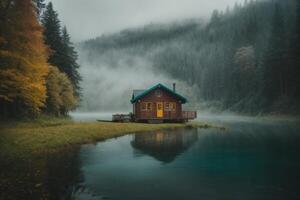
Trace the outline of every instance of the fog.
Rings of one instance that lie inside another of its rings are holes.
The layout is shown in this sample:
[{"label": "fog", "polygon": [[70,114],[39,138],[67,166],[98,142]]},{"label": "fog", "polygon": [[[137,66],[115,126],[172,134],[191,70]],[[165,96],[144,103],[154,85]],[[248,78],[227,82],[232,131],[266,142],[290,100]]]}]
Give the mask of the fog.
[{"label": "fog", "polygon": [[[281,15],[285,16],[287,36],[293,36],[295,17],[295,1],[225,0],[187,0],[178,2],[170,1],[146,0],[142,1],[134,0],[125,1],[117,0],[91,0],[87,1],[75,0],[68,0],[62,1],[54,0],[53,4],[58,13],[63,25],[66,25],[79,53],[80,74],[82,75],[82,100],[78,112],[128,112],[132,110],[130,101],[133,89],[146,89],[159,83],[172,87],[172,83],[177,83],[177,91],[188,99],[187,110],[203,110],[213,112],[232,112],[258,115],[262,113],[293,112],[297,110],[298,104],[294,99],[295,94],[291,93],[287,99],[282,99],[283,92],[278,90],[278,85],[267,85],[279,76],[263,76],[273,63],[265,63],[266,52],[272,51],[272,45],[278,45],[277,49],[286,48],[283,44],[273,44],[271,39],[275,36],[273,24],[277,4],[281,6]],[[289,87],[290,91],[296,91],[298,86],[291,80]],[[285,37],[285,44],[292,43],[293,37]],[[276,96],[270,94],[276,91]]]},{"label": "fog", "polygon": [[[74,42],[82,41],[98,37],[104,34],[116,33],[124,29],[140,27],[152,23],[166,23],[180,21],[193,18],[209,18],[214,9],[225,10],[227,6],[232,7],[235,2],[243,2],[243,0],[188,0],[180,1],[166,0],[162,1],[158,0],[146,0],[142,1],[136,0],[125,1],[119,0],[52,0],[55,10],[57,10],[63,25],[66,25]],[[131,107],[130,100],[133,89],[146,89],[156,84],[162,83],[170,87],[175,81],[177,85],[177,90],[188,98],[190,102],[196,102],[195,92],[197,87],[175,79],[167,75],[153,69],[153,62],[148,59],[144,56],[129,55],[125,52],[118,53],[114,52],[104,53],[96,59],[87,56],[90,52],[83,48],[78,48],[80,68],[80,72],[83,78],[82,85],[82,101],[78,111],[82,112],[113,111],[130,111]]]},{"label": "fog", "polygon": [[131,56],[122,52],[110,52],[99,56],[98,60],[88,59],[84,49],[80,49],[80,59],[79,59],[81,67],[80,72],[83,78],[82,85],[83,98],[82,99],[81,105],[78,111],[83,112],[95,112],[99,111],[104,112],[115,111],[130,112],[132,107],[130,101],[134,89],[146,89],[160,83],[164,84],[172,89],[172,83],[176,83],[178,90],[190,100],[195,99],[194,94],[195,87],[189,86],[185,83],[169,77],[153,69],[153,64],[144,57]]},{"label": "fog", "polygon": [[235,2],[244,2],[244,0],[182,0],[178,1],[170,0],[122,0],[52,0],[54,7],[58,12],[63,24],[67,25],[73,40],[76,42],[96,37],[106,33],[110,33],[119,31],[123,29],[136,27],[151,23],[161,23],[191,18],[208,18],[214,9],[225,10],[227,6],[233,7]]}]

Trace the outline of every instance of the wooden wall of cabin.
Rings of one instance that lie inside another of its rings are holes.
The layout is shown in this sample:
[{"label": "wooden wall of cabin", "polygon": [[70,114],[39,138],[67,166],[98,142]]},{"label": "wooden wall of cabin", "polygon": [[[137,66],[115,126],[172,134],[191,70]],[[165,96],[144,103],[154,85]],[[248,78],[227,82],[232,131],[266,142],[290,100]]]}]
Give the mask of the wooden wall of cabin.
[{"label": "wooden wall of cabin", "polygon": [[[134,105],[134,112],[136,119],[180,119],[182,114],[182,105],[178,98],[175,97],[171,94],[170,93],[160,89],[156,89],[145,96],[137,102]],[[159,102],[163,103],[163,118],[157,118],[157,103]],[[165,108],[165,103],[168,102],[174,102],[176,105],[175,111],[166,111]],[[146,111],[142,110],[142,103],[148,103],[146,102],[152,103],[152,107],[151,111]],[[156,90],[160,90],[161,92],[161,96],[157,96]]]}]

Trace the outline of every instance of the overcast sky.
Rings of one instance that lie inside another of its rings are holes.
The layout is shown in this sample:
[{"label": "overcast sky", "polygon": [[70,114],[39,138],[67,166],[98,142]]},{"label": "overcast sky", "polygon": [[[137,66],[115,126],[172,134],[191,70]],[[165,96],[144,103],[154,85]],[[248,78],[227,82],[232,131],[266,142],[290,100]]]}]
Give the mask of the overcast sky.
[{"label": "overcast sky", "polygon": [[208,17],[213,9],[225,10],[228,4],[231,8],[235,2],[242,2],[245,0],[52,0],[54,7],[58,12],[63,25],[66,25],[72,37],[75,42],[96,37],[101,35],[104,33],[112,33],[127,28],[132,28],[144,25],[150,23],[162,23],[196,17]]}]

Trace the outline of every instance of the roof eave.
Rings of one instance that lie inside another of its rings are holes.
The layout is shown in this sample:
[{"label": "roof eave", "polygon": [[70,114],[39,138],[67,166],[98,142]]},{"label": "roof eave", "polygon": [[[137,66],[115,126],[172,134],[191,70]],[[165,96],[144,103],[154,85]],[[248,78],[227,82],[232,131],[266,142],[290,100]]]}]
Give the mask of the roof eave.
[{"label": "roof eave", "polygon": [[177,93],[173,91],[167,87],[160,83],[156,85],[144,91],[144,92],[137,96],[132,99],[131,102],[132,104],[136,102],[138,100],[146,95],[153,90],[157,88],[160,88],[161,87],[168,91],[174,95],[178,98],[179,98],[182,104],[184,104],[188,102],[186,98]]}]

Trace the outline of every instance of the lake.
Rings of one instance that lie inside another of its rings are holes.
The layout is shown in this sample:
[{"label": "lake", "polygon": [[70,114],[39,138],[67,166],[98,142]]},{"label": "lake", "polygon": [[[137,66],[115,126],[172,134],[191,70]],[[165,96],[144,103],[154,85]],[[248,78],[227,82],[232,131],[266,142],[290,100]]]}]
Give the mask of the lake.
[{"label": "lake", "polygon": [[133,134],[89,145],[84,145],[74,151],[54,156],[48,159],[48,176],[46,185],[51,195],[51,199],[76,199],[80,200],[109,199],[125,200],[180,199],[206,199],[210,200],[221,199],[265,200],[288,199],[300,199],[299,181],[300,175],[300,127],[298,121],[270,120],[265,121],[236,118],[228,120],[218,119],[218,122],[227,127],[226,131],[215,129],[184,129]]},{"label": "lake", "polygon": [[[133,134],[96,143],[68,149],[62,152],[33,160],[16,163],[12,168],[16,167],[12,173],[19,177],[19,181],[7,187],[7,191],[11,199],[50,199],[99,200],[104,199],[127,200],[144,200],[161,199],[180,200],[184,199],[191,200],[201,199],[208,200],[226,199],[231,200],[253,200],[300,199],[299,181],[300,177],[300,123],[296,120],[262,119],[247,117],[225,117],[201,116],[200,119],[225,126],[226,130],[214,129],[183,129]],[[91,116],[88,119],[81,115],[81,119],[88,121],[100,115]],[[6,169],[0,173],[8,173]]]}]

